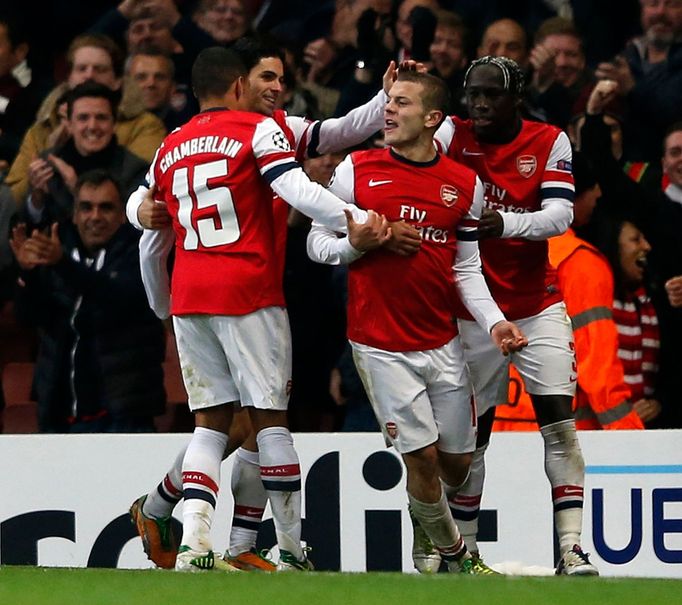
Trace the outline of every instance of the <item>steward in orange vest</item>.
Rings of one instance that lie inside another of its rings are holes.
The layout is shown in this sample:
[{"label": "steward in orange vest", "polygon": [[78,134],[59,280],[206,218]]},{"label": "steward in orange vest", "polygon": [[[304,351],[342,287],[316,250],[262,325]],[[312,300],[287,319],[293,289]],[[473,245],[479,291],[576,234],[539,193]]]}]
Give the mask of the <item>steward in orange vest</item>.
[{"label": "steward in orange vest", "polygon": [[[605,257],[592,245],[576,236],[571,228],[565,234],[549,239],[549,261],[557,268],[559,283],[569,315],[573,324],[578,381],[574,404],[577,429],[644,429],[642,421],[632,409],[630,388],[625,383],[622,365],[617,356],[618,336],[612,313],[614,285],[612,271]],[[518,374],[513,368],[510,377],[510,404],[497,407],[494,430],[537,430],[532,405]]]}]

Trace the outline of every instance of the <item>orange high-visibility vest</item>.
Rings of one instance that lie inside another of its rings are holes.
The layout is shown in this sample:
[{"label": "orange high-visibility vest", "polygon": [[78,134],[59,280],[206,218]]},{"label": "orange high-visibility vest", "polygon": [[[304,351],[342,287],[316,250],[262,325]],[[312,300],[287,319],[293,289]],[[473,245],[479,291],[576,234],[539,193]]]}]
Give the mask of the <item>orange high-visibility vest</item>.
[{"label": "orange high-visibility vest", "polygon": [[[611,314],[613,303],[613,275],[607,260],[593,245],[579,239],[570,228],[566,233],[549,240],[549,261],[557,268],[559,283],[573,328],[578,380],[575,400],[576,424],[579,429],[644,429],[642,421],[632,409],[630,388],[625,384],[622,365],[617,356],[618,344],[617,329]],[[531,403],[517,372],[512,368],[510,388],[510,404],[497,407],[494,430],[523,430],[538,427],[529,421],[535,418]]]}]

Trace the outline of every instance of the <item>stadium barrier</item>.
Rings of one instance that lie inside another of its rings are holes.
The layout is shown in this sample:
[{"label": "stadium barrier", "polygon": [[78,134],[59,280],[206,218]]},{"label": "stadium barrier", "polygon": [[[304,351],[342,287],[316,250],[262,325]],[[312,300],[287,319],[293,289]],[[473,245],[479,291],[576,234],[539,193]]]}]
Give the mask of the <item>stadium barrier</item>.
[{"label": "stadium barrier", "polygon": [[[149,566],[126,512],[133,500],[156,486],[189,436],[169,435],[0,435],[0,564],[55,566],[144,568]],[[583,546],[604,576],[682,577],[682,431],[604,431],[579,434],[587,466]],[[412,571],[410,522],[407,516],[403,466],[392,449],[386,449],[379,434],[296,434],[295,439],[301,459],[304,495],[304,538],[313,549],[311,556],[318,569],[350,571],[397,570]],[[543,471],[543,445],[539,434],[495,434],[487,455],[486,489],[482,505],[480,545],[487,562],[550,571],[556,560],[549,486]],[[226,549],[232,503],[228,487],[220,496],[213,536],[216,550]],[[275,542],[271,520],[263,522],[258,546],[269,547]],[[224,461],[222,475],[228,479],[232,461]],[[180,519],[180,504],[174,515]]]}]

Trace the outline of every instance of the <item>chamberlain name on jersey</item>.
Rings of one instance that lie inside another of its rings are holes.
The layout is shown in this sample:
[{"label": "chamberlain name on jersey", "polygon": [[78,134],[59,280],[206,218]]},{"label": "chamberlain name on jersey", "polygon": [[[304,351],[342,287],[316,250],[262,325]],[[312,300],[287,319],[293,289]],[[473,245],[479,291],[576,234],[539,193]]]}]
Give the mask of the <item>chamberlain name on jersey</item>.
[{"label": "chamberlain name on jersey", "polygon": [[191,139],[185,141],[169,150],[164,154],[159,162],[159,168],[163,174],[175,163],[189,156],[207,153],[216,154],[234,158],[244,144],[224,136],[222,137],[209,135]]},{"label": "chamberlain name on jersey", "polygon": [[272,119],[254,113],[226,110],[211,110],[197,115],[185,125],[168,135],[159,149],[149,174],[150,186],[156,185],[156,198],[166,200],[176,237],[176,256],[171,285],[172,302],[171,311],[174,315],[201,314],[243,315],[268,306],[284,306],[279,262],[275,262],[279,251],[275,244],[275,222],[273,216],[273,193],[268,184],[296,164],[291,146],[283,132]]},{"label": "chamberlain name on jersey", "polygon": [[[485,189],[485,207],[505,213],[522,214],[536,212],[553,203],[572,205],[574,195],[570,144],[565,134],[554,126],[524,120],[520,132],[514,140],[506,144],[481,144],[475,138],[471,121],[464,121],[454,116],[446,120],[436,135],[439,146],[450,157],[474,170],[482,181]],[[493,297],[506,317],[511,320],[532,316],[549,306],[561,300],[555,269],[549,264],[547,239],[530,239],[518,237],[484,239],[479,242],[483,271]],[[461,303],[458,308],[458,317],[472,319]]]},{"label": "chamberlain name on jersey", "polygon": [[361,208],[374,210],[391,221],[404,221],[416,227],[423,236],[421,249],[413,256],[403,257],[383,249],[375,250],[349,265],[348,300],[348,338],[353,341],[388,351],[416,351],[437,348],[449,342],[457,333],[453,303],[456,291],[453,269],[458,239],[473,239],[478,222],[470,215],[476,179],[472,171],[439,154],[431,163],[412,163],[389,149],[354,152],[339,167],[329,187],[343,199],[351,199]]}]

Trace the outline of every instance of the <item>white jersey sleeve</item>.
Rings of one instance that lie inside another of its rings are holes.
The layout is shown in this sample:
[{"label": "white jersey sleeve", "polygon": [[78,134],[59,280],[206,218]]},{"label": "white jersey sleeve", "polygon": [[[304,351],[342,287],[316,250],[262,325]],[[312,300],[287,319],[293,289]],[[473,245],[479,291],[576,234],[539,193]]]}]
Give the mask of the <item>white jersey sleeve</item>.
[{"label": "white jersey sleeve", "polygon": [[554,143],[545,168],[541,185],[541,210],[528,213],[500,212],[504,224],[502,238],[508,238],[517,237],[532,240],[543,240],[564,233],[571,225],[573,218],[574,187],[571,171],[572,154],[569,140],[566,134],[561,132]]},{"label": "white jersey sleeve", "polygon": [[163,148],[163,142],[155,153],[154,157],[145,178],[145,183],[141,185],[129,196],[126,206],[126,215],[130,223],[139,230],[144,229],[139,220],[137,213],[139,208],[143,201],[146,194],[155,184],[154,172],[156,163],[160,152]]},{"label": "white jersey sleeve", "polygon": [[434,142],[437,149],[442,153],[447,154],[455,135],[455,125],[451,117],[446,117],[437,130],[434,136]]},{"label": "white jersey sleeve", "polygon": [[317,183],[313,183],[295,160],[285,134],[273,119],[269,118],[259,123],[256,127],[252,143],[252,147],[261,173],[274,192],[299,211],[333,230],[345,233],[347,229],[346,219],[344,209],[349,209],[353,214],[355,221],[361,223],[367,221],[367,213],[354,205],[345,203]]},{"label": "white jersey sleeve", "polygon": [[384,114],[384,107],[387,101],[387,96],[382,89],[368,102],[348,112],[345,116],[310,122],[302,118],[293,116],[287,116],[286,121],[294,134],[298,152],[303,151],[304,156],[313,158],[323,154],[337,152],[359,144],[383,128]]},{"label": "white jersey sleeve", "polygon": [[457,288],[462,302],[480,326],[490,332],[495,324],[506,319],[493,299],[483,276],[476,233],[478,223],[483,207],[484,188],[480,180],[477,176],[474,192],[474,199],[468,214],[463,220],[457,231],[457,248],[454,269]]},{"label": "white jersey sleeve", "polygon": [[139,241],[141,276],[150,307],[160,319],[166,319],[170,314],[170,284],[167,261],[175,241],[175,235],[172,228],[168,227],[160,230],[144,230]]},{"label": "white jersey sleeve", "polygon": [[[318,222],[314,221],[307,239],[307,248],[308,256],[315,262],[333,265],[349,264],[364,254],[353,247],[347,237],[338,237],[336,233]],[[354,191],[354,170],[351,158],[349,155],[338,165],[330,182],[329,189],[342,199],[355,204]]]}]

